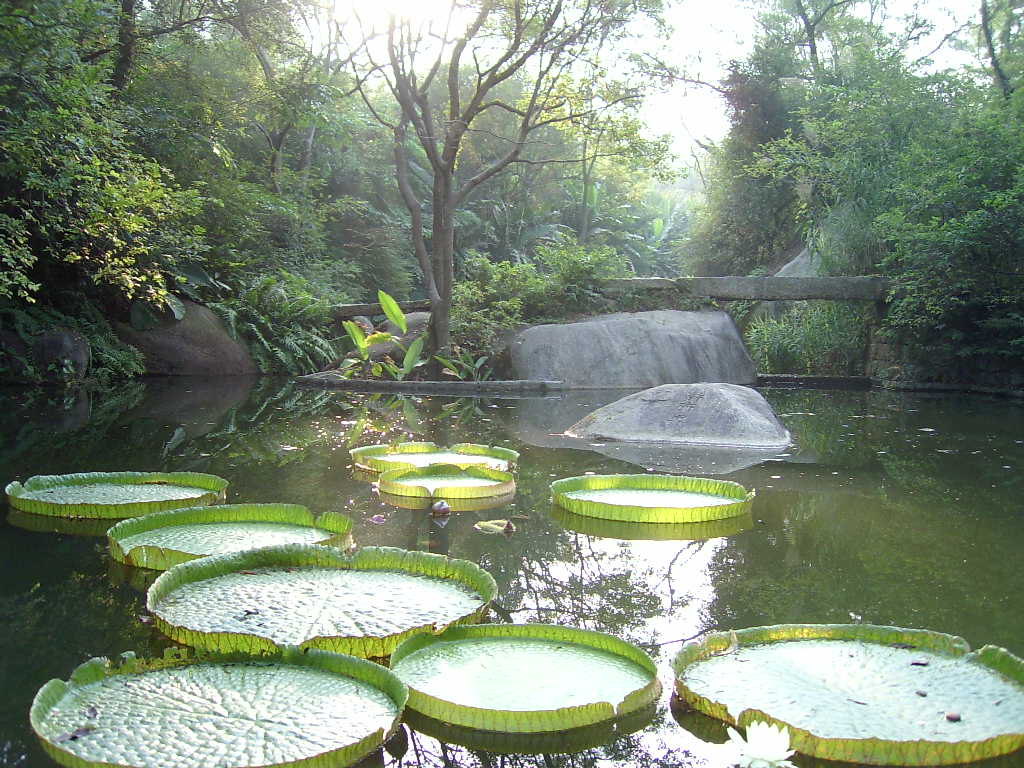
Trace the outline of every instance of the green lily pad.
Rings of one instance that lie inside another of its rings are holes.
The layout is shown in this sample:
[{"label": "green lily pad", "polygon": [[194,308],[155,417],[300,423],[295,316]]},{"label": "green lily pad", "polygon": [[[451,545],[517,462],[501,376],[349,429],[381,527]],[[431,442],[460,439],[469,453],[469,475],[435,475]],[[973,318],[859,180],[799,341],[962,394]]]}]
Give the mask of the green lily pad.
[{"label": "green lily pad", "polygon": [[12,526],[31,531],[45,533],[55,533],[78,536],[91,537],[101,537],[106,536],[107,530],[118,522],[118,518],[99,518],[59,517],[29,513],[11,508],[7,516],[7,522]]},{"label": "green lily pad", "polygon": [[147,606],[159,630],[179,643],[206,650],[263,652],[287,645],[318,648],[365,657],[385,657],[405,638],[421,632],[439,632],[453,624],[477,620],[498,591],[492,577],[474,563],[433,554],[382,547],[366,547],[351,555],[335,548],[313,545],[284,545],[198,559],[174,567],[162,574],[148,591]]},{"label": "green lily pad", "polygon": [[609,744],[649,725],[658,708],[653,704],[624,716],[586,726],[561,730],[532,733],[508,733],[475,729],[456,725],[432,718],[412,710],[407,710],[402,720],[416,731],[445,743],[501,754],[563,754],[579,752]]},{"label": "green lily pad", "polygon": [[69,681],[51,680],[36,694],[29,719],[46,752],[62,765],[76,768],[173,766],[177,768],[237,768],[279,766],[294,768],[325,768],[352,764],[379,746],[396,729],[408,694],[403,684],[385,668],[360,659],[321,651],[303,652],[287,648],[278,656],[259,660],[232,658],[204,660],[166,659],[146,662],[126,653],[117,665],[97,657],[76,668]]},{"label": "green lily pad", "polygon": [[713,634],[684,647],[674,661],[677,692],[692,708],[742,727],[757,720],[788,726],[793,749],[815,757],[874,765],[945,765],[976,761],[1024,748],[1024,662],[1003,649],[988,645],[972,653],[963,638],[927,631],[865,625],[780,625]]},{"label": "green lily pad", "polygon": [[483,466],[502,471],[509,471],[518,461],[519,453],[507,448],[467,443],[459,443],[445,449],[432,442],[409,442],[390,445],[372,445],[353,449],[349,452],[358,466],[378,472],[400,469],[415,469],[437,464],[453,465],[462,468],[473,466]]},{"label": "green lily pad", "polygon": [[352,528],[352,520],[340,514],[326,513],[317,518],[305,506],[289,504],[237,504],[180,509],[154,513],[120,522],[108,531],[111,555],[117,561],[137,567],[162,570],[198,557],[235,552],[267,546],[292,543],[322,544],[335,542],[349,534]]},{"label": "green lily pad", "polygon": [[684,540],[700,541],[734,535],[750,528],[753,524],[752,516],[748,513],[718,520],[692,523],[650,523],[613,520],[576,514],[553,504],[550,517],[566,529],[591,536],[624,540],[645,540],[649,541]]},{"label": "green lily pad", "polygon": [[531,733],[566,730],[608,721],[649,706],[661,692],[655,668],[649,657],[635,646],[605,634],[555,625],[527,624],[502,624],[454,627],[439,635],[420,635],[409,638],[396,649],[391,659],[392,671],[410,687],[409,708],[432,718],[464,727],[504,733]]},{"label": "green lily pad", "polygon": [[477,466],[462,468],[453,465],[439,464],[413,470],[393,470],[380,475],[379,488],[382,493],[423,498],[461,499],[505,496],[515,492],[515,481],[510,473]]},{"label": "green lily pad", "polygon": [[[474,498],[458,498],[454,497],[445,499],[449,505],[451,512],[484,511],[504,506],[513,502],[516,494],[512,493],[497,496]],[[404,496],[381,492],[379,496],[380,501],[394,507],[416,510],[429,510],[436,499],[430,497]]]},{"label": "green lily pad", "polygon": [[228,481],[214,475],[190,472],[114,472],[32,476],[25,483],[11,482],[6,488],[8,502],[12,507],[30,513],[65,517],[106,518],[121,519],[163,510],[220,503],[224,499]]},{"label": "green lily pad", "polygon": [[575,514],[613,520],[649,523],[697,523],[737,516],[749,513],[755,493],[729,481],[669,475],[589,475],[560,479],[551,484],[553,500],[558,505]]}]

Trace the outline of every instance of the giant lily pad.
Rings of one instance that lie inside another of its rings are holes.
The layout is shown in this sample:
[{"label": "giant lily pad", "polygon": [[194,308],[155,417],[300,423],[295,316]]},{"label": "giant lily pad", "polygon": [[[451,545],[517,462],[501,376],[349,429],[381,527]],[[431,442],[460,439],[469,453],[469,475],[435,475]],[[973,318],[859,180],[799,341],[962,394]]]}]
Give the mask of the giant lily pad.
[{"label": "giant lily pad", "polygon": [[779,625],[712,634],[683,648],[675,660],[677,693],[697,710],[731,723],[745,725],[758,720],[788,726],[793,748],[810,756],[874,765],[945,765],[974,761],[1005,754],[1024,747],[1024,662],[1000,647],[986,646],[972,653],[963,638],[927,631],[865,625]]},{"label": "giant lily pad", "polygon": [[[445,499],[452,512],[462,512],[483,511],[493,509],[507,505],[513,502],[516,494],[511,493],[498,496],[493,496],[474,498],[461,498],[453,497]],[[435,501],[434,497],[398,495],[383,492],[378,495],[380,501],[391,506],[399,508],[425,511],[430,509]]]},{"label": "giant lily pad", "polygon": [[579,752],[608,744],[643,728],[650,724],[656,712],[656,703],[650,705],[623,716],[585,726],[561,730],[526,733],[497,732],[463,727],[429,717],[408,709],[403,717],[403,721],[416,731],[448,744],[456,744],[471,749],[503,754],[562,754]]},{"label": "giant lily pad", "polygon": [[417,469],[388,471],[380,475],[379,488],[382,493],[394,495],[425,498],[462,499],[504,496],[515,492],[515,482],[513,476],[509,473],[478,466],[469,467],[464,469],[454,465],[439,464]]},{"label": "giant lily pad", "polygon": [[159,630],[178,642],[207,650],[244,650],[259,652],[287,645],[321,648],[366,657],[381,657],[390,653],[401,640],[416,633],[441,631],[452,624],[477,620],[497,591],[493,578],[474,563],[433,554],[381,547],[366,547],[351,555],[335,548],[312,545],[284,545],[194,560],[174,567],[162,574],[148,591],[147,606]]},{"label": "giant lily pad", "polygon": [[154,513],[120,522],[108,531],[111,555],[116,561],[137,567],[162,570],[198,557],[228,553],[278,544],[297,543],[321,544],[339,540],[352,530],[352,520],[340,514],[326,513],[316,519],[307,507],[291,504],[235,504],[181,509]]},{"label": "giant lily pad", "polygon": [[8,502],[13,507],[29,513],[68,517],[101,518],[126,518],[162,510],[219,503],[224,500],[228,481],[214,475],[190,472],[114,472],[32,476],[25,483],[11,482],[6,488]]},{"label": "giant lily pad", "polygon": [[613,520],[576,514],[553,504],[551,511],[552,518],[566,529],[591,536],[624,540],[645,540],[650,541],[685,540],[698,541],[734,535],[752,527],[753,519],[749,512],[744,514],[722,519],[691,523],[653,523]]},{"label": "giant lily pad", "polygon": [[54,533],[87,537],[103,537],[111,527],[119,521],[115,518],[96,518],[60,517],[23,512],[12,508],[7,515],[7,522],[11,525],[25,530],[43,533]]},{"label": "giant lily pad", "polygon": [[474,466],[483,466],[502,471],[509,471],[519,459],[519,453],[507,448],[467,443],[454,444],[449,448],[440,447],[432,442],[408,442],[389,445],[373,445],[352,449],[350,453],[357,466],[378,472],[400,469],[415,469],[438,464],[454,465],[463,468]]},{"label": "giant lily pad", "polygon": [[45,750],[60,764],[76,768],[172,766],[178,768],[277,766],[311,768],[350,765],[378,747],[397,726],[408,694],[403,684],[387,669],[363,660],[322,651],[301,652],[286,648],[279,656],[265,659],[173,660],[142,661],[127,653],[115,667],[106,658],[95,658],[76,668],[69,681],[51,680],[36,694],[29,719]]},{"label": "giant lily pad", "polygon": [[505,733],[531,733],[565,730],[607,721],[647,707],[661,691],[651,659],[637,647],[606,634],[555,625],[527,624],[504,624],[454,627],[441,634],[413,636],[400,645],[391,657],[392,671],[410,687],[409,707],[423,715],[464,727]]},{"label": "giant lily pad", "polygon": [[556,504],[575,514],[620,521],[654,523],[697,523],[737,516],[749,512],[755,494],[730,481],[669,475],[646,474],[642,475],[588,475],[557,480],[551,484],[552,495]]}]

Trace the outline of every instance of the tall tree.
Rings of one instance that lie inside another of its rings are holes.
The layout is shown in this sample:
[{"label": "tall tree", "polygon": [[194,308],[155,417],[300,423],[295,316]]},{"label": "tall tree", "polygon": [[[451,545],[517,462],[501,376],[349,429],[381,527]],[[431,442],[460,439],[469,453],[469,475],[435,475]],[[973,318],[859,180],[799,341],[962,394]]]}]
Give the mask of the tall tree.
[{"label": "tall tree", "polygon": [[[397,109],[389,111],[374,101],[367,87],[361,91],[378,119],[392,131],[396,181],[410,216],[413,245],[424,277],[424,287],[432,305],[432,342],[436,349],[446,349],[450,342],[449,317],[454,276],[455,214],[477,188],[514,163],[539,162],[524,156],[533,134],[547,126],[580,120],[586,115],[637,96],[627,91],[599,106],[580,104],[573,94],[573,76],[584,69],[590,54],[598,47],[628,37],[633,19],[645,14],[655,18],[658,7],[630,0],[568,3],[563,0],[453,0],[443,22],[416,22],[391,16],[381,48],[375,48],[372,39],[363,46],[366,55],[356,77],[379,72]],[[513,115],[508,132],[500,137],[505,149],[468,179],[459,179],[456,171],[465,137],[477,128],[479,118],[492,109]],[[413,140],[426,157],[432,177],[429,201],[420,198],[412,182]],[[499,86],[515,78],[523,82],[523,96],[517,100],[505,99]],[[440,85],[445,93],[442,105],[431,99],[433,86]]]}]

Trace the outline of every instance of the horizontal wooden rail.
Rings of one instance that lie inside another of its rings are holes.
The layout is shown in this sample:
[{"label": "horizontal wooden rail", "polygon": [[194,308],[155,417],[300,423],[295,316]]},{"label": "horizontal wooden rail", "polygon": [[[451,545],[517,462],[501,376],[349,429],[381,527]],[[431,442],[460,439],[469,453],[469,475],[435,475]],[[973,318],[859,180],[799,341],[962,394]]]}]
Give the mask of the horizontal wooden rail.
[{"label": "horizontal wooden rail", "polygon": [[[364,304],[351,304],[335,305],[331,311],[335,319],[347,319],[361,315],[372,316],[385,314],[380,303],[366,303]],[[418,300],[420,301],[399,302],[400,309],[406,313],[417,311],[430,311],[430,300]]]},{"label": "horizontal wooden rail", "polygon": [[888,279],[877,277],[691,277],[687,278],[633,278],[611,279],[603,281],[603,289],[609,293],[621,293],[637,290],[677,289],[690,296],[732,300],[739,299],[766,300],[798,300],[817,299],[859,301],[884,301],[889,288]]}]

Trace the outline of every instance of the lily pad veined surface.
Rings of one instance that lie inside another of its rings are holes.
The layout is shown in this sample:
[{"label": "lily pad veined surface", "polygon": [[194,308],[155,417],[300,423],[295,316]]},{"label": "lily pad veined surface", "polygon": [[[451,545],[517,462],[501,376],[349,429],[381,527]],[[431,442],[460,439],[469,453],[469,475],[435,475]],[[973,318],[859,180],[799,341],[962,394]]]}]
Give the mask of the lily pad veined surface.
[{"label": "lily pad veined surface", "polygon": [[633,645],[602,633],[555,625],[529,624],[489,624],[454,627],[439,635],[415,635],[398,646],[391,659],[392,671],[410,687],[409,708],[434,719],[470,728],[506,733],[534,733],[572,729],[607,721],[642,709],[655,701],[660,691],[655,668],[649,657]]},{"label": "lily pad veined surface", "polygon": [[366,547],[351,555],[333,547],[310,545],[286,545],[198,559],[173,567],[160,576],[147,593],[147,606],[160,630],[179,643],[205,650],[265,652],[286,645],[321,648],[366,657],[386,657],[403,638],[422,632],[438,632],[452,624],[477,620],[497,591],[493,578],[476,564],[439,555],[384,547]]},{"label": "lily pad veined surface", "polygon": [[24,484],[14,481],[6,487],[8,502],[13,507],[29,513],[69,517],[100,518],[126,518],[168,509],[214,504],[224,500],[228,481],[214,475],[190,472],[99,472],[61,475],[43,475],[30,477]]},{"label": "lily pad veined surface", "polygon": [[866,625],[781,625],[714,634],[684,647],[675,660],[677,694],[695,709],[722,720],[743,726],[758,720],[788,726],[794,749],[812,756],[871,765],[949,765],[995,757],[1024,747],[1024,662],[1003,649],[988,645],[973,653],[962,638],[928,631]]},{"label": "lily pad veined surface", "polygon": [[454,499],[464,499],[505,496],[515,492],[515,478],[509,473],[477,466],[462,468],[453,465],[439,464],[418,469],[389,471],[382,474],[379,479],[379,488],[382,494],[427,498]]},{"label": "lily pad veined surface", "polygon": [[174,510],[154,513],[120,522],[108,531],[111,555],[116,561],[137,567],[162,570],[198,557],[229,553],[279,544],[323,544],[343,538],[352,530],[352,520],[340,514],[326,513],[317,518],[305,506],[290,504],[234,504]]},{"label": "lily pad veined surface", "polygon": [[474,466],[482,466],[502,471],[510,471],[519,459],[519,453],[509,448],[468,443],[459,443],[445,449],[432,442],[409,442],[389,445],[373,445],[352,449],[350,453],[357,465],[379,472],[401,469],[415,469],[438,464],[454,465],[463,468]]},{"label": "lily pad veined surface", "polygon": [[406,687],[385,668],[360,659],[321,651],[302,652],[288,648],[275,657],[258,659],[174,660],[142,661],[126,653],[117,667],[97,657],[76,668],[69,681],[51,680],[36,694],[29,719],[45,750],[60,764],[77,768],[107,766],[179,768],[237,767],[286,765],[292,768],[324,768],[352,764],[379,746],[397,726],[407,696]]},{"label": "lily pad veined surface", "polygon": [[591,536],[624,540],[667,541],[703,541],[709,539],[735,535],[753,526],[753,518],[749,512],[731,517],[694,523],[653,523],[612,520],[573,513],[557,505],[552,505],[551,512],[552,519],[566,529]]},{"label": "lily pad veined surface", "polygon": [[669,475],[589,475],[560,479],[550,485],[555,504],[575,514],[620,521],[652,523],[697,523],[737,516],[749,512],[755,494],[730,481]]}]

